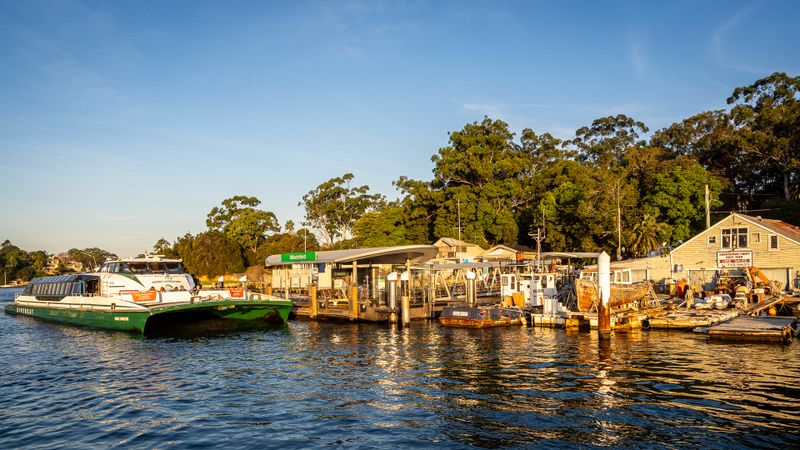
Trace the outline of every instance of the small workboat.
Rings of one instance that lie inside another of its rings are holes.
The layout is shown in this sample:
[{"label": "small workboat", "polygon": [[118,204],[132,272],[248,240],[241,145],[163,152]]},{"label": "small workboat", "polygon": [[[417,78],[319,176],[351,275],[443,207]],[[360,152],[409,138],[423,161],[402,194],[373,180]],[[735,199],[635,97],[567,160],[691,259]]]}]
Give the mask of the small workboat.
[{"label": "small workboat", "polygon": [[476,307],[460,306],[449,306],[444,308],[439,318],[440,325],[451,327],[472,328],[481,328],[505,326],[520,325],[526,325],[525,312],[519,308],[504,308],[497,306]]},{"label": "small workboat", "polygon": [[264,294],[248,293],[243,287],[209,290],[199,290],[190,274],[186,273],[180,260],[166,259],[160,256],[149,256],[142,258],[124,259],[105,262],[96,272],[34,278],[5,309],[6,313],[30,316],[51,321],[97,328],[128,331],[145,334],[149,329],[158,326],[169,327],[172,322],[185,322],[209,318],[286,322],[293,306],[292,302]]}]

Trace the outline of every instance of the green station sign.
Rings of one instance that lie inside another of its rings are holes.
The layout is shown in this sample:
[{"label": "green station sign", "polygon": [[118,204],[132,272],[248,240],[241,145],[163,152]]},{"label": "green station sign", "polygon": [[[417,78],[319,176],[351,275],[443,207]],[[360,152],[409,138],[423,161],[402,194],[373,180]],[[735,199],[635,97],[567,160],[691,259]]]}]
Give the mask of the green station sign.
[{"label": "green station sign", "polygon": [[299,252],[297,253],[293,253],[281,254],[281,262],[301,262],[316,261],[316,252]]}]

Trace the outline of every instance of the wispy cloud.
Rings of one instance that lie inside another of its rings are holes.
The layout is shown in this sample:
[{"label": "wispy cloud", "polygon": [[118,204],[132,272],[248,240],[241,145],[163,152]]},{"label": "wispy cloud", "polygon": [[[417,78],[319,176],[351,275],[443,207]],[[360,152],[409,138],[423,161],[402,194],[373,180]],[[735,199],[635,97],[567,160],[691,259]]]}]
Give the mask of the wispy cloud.
[{"label": "wispy cloud", "polygon": [[641,78],[644,77],[646,70],[646,66],[648,55],[648,50],[646,41],[639,36],[633,36],[629,41],[628,45],[629,55],[629,60],[632,68],[637,77]]},{"label": "wispy cloud", "polygon": [[731,32],[734,32],[744,19],[755,9],[755,5],[750,5],[739,10],[724,23],[713,33],[711,41],[711,50],[714,60],[721,66],[730,69],[752,74],[762,74],[767,71],[762,68],[736,62],[730,61],[725,52],[725,45],[726,39]]}]

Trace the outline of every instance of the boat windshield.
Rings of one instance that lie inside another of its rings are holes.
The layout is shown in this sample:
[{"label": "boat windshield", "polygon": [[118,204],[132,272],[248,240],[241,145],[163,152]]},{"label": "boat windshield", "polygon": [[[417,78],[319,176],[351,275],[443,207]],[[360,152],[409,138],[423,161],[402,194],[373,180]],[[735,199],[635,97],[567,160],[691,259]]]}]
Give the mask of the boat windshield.
[{"label": "boat windshield", "polygon": [[147,274],[183,274],[184,270],[181,262],[171,261],[130,261],[126,262],[110,262],[103,265],[99,272],[116,273]]}]

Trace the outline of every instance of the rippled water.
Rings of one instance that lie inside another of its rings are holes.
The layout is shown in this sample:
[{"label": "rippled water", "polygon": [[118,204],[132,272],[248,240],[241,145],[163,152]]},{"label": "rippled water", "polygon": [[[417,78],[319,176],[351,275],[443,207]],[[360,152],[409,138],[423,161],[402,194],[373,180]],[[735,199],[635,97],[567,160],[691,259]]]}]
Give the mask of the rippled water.
[{"label": "rippled water", "polygon": [[0,448],[194,448],[423,447],[519,447],[796,448],[800,445],[800,342],[788,345],[714,344],[690,333],[648,332],[615,335],[608,344],[599,343],[596,334],[525,328],[481,330],[444,329],[433,323],[414,323],[407,329],[368,324],[292,322],[286,327],[250,329],[204,328],[153,338],[52,324],[30,318],[0,314]]}]

